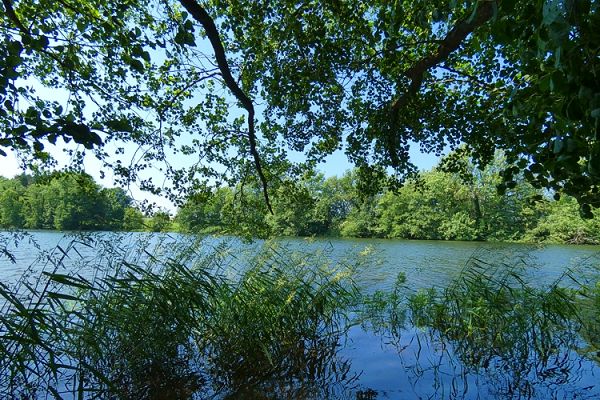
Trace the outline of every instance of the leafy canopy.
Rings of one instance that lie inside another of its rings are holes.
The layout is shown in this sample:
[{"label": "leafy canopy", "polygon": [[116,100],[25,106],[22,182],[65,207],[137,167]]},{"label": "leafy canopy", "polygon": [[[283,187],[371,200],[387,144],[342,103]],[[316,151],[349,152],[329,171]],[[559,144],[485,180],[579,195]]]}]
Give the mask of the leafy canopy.
[{"label": "leafy canopy", "polygon": [[[159,193],[161,188],[142,171],[157,164],[178,189],[199,187],[217,181],[275,183],[282,171],[302,172],[287,158],[291,150],[305,153],[309,167],[340,148],[372,182],[384,176],[387,168],[394,169],[389,184],[399,183],[416,170],[407,153],[411,142],[417,142],[423,150],[439,154],[462,143],[481,167],[491,161],[495,148],[503,149],[511,166],[504,171],[500,190],[514,186],[514,178],[521,174],[534,186],[574,195],[582,206],[582,215],[591,216],[591,207],[600,207],[600,143],[597,137],[600,120],[600,14],[597,0],[515,0],[377,1],[312,1],[188,0],[128,1],[37,0],[29,2],[4,0],[0,26],[0,95],[2,103],[0,147],[31,153],[35,159],[48,159],[45,146],[60,139],[83,144],[72,154],[78,162],[84,152],[92,151],[125,180],[139,180],[145,188]],[[69,96],[67,107],[38,93],[41,86],[64,90]],[[125,152],[123,142],[142,148],[129,164],[112,155]],[[169,162],[172,157],[189,161],[186,166]]]}]

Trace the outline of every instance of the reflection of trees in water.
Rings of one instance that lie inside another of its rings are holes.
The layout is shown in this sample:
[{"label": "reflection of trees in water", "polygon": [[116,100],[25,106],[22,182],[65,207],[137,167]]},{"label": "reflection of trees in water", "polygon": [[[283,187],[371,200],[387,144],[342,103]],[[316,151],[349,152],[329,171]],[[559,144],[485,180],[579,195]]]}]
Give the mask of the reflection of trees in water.
[{"label": "reflection of trees in water", "polygon": [[530,360],[511,360],[495,354],[489,362],[482,365],[476,362],[469,364],[472,358],[466,360],[455,345],[462,345],[456,341],[450,342],[437,332],[416,332],[401,340],[403,348],[399,355],[406,374],[414,393],[426,398],[438,399],[443,398],[463,399],[482,398],[514,399],[581,398],[597,398],[599,389],[580,383],[581,376],[592,372],[595,367],[571,351],[564,349],[557,350],[557,354],[545,364]]},{"label": "reflection of trees in water", "polygon": [[347,398],[358,377],[350,372],[350,361],[339,358],[337,354],[339,349],[338,341],[340,337],[330,337],[319,339],[287,349],[286,356],[279,360],[274,360],[268,366],[264,364],[258,368],[247,365],[237,365],[230,371],[223,371],[215,376],[226,394],[223,399],[340,399]]},{"label": "reflection of trees in water", "polygon": [[[398,320],[396,311],[391,317],[396,323],[378,324],[375,330],[385,327],[397,350],[415,395],[433,398],[513,398],[517,399],[576,398],[598,398],[600,389],[594,381],[586,382],[584,378],[592,376],[598,367],[591,360],[590,349],[598,349],[592,345],[599,326],[598,290],[562,287],[565,277],[543,288],[526,283],[521,268],[505,265],[493,265],[473,259],[458,278],[443,290],[426,290],[406,295],[408,312],[404,321]],[[403,300],[396,294],[388,297],[392,303]],[[398,303],[394,306],[386,305],[388,311],[400,308]],[[382,322],[382,317],[371,320]]]}]

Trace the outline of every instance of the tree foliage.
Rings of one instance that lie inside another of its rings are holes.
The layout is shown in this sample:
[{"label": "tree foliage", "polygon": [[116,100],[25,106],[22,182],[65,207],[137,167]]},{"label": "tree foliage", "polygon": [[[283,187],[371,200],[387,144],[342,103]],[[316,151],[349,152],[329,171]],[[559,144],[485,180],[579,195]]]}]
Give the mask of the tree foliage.
[{"label": "tree foliage", "polygon": [[[256,236],[329,236],[397,238],[402,239],[520,241],[574,243],[598,243],[600,231],[595,220],[585,220],[580,217],[576,200],[564,195],[558,203],[541,190],[534,187],[523,178],[515,177],[515,184],[500,195],[495,187],[502,181],[497,172],[509,168],[504,155],[497,153],[492,163],[482,170],[474,166],[468,158],[451,155],[440,163],[435,169],[421,173],[398,190],[386,190],[366,196],[361,192],[358,171],[350,171],[342,177],[306,176],[297,182],[287,181],[285,189],[272,192],[273,216],[265,207],[258,189],[245,198],[251,199],[251,207],[235,208],[240,188],[222,188],[208,195],[191,197],[179,211],[176,218],[178,225],[186,231],[251,235]],[[461,173],[445,171],[449,162],[461,163],[452,169],[460,169]]]},{"label": "tree foliage", "polygon": [[12,179],[0,178],[0,227],[5,228],[49,229],[66,230],[142,230],[141,212],[131,207],[131,199],[122,188],[101,188],[90,175],[84,173],[68,172],[33,177],[22,175]]},{"label": "tree foliage", "polygon": [[[496,172],[507,168],[506,159],[498,153],[493,162],[484,170],[478,169],[465,158],[447,157],[433,170],[421,173],[398,190],[387,190],[364,196],[356,169],[342,176],[325,178],[322,174],[308,174],[298,181],[289,180],[270,193],[274,215],[267,209],[259,186],[224,187],[190,196],[173,219],[164,209],[146,217],[133,205],[124,190],[119,188],[102,188],[87,174],[71,172],[36,176],[21,175],[12,179],[0,178],[0,228],[76,230],[174,231],[239,235],[247,238],[277,236],[329,236],[448,240],[543,241],[584,244],[600,242],[600,228],[596,219],[585,220],[580,217],[576,200],[565,195],[556,201],[521,178],[515,181],[515,186],[499,194],[495,187],[501,179]],[[460,162],[461,173],[445,171],[447,162]]]},{"label": "tree foliage", "polygon": [[[46,147],[60,140],[81,145],[67,148],[77,163],[91,150],[123,180],[138,180],[144,188],[160,194],[163,189],[143,171],[158,165],[176,192],[187,189],[196,190],[216,182],[258,182],[265,197],[267,180],[276,192],[281,172],[298,176],[305,170],[288,161],[289,150],[304,152],[308,167],[341,148],[365,175],[382,178],[386,167],[395,169],[387,185],[398,183],[417,171],[409,158],[409,145],[416,141],[424,151],[438,154],[463,142],[481,168],[492,160],[495,149],[503,149],[510,164],[499,184],[500,191],[511,187],[520,175],[534,186],[573,195],[581,205],[582,216],[591,217],[591,207],[599,207],[600,151],[596,138],[600,119],[599,4],[592,0],[501,1],[497,0],[424,2],[420,1],[271,1],[267,3],[246,0],[198,2],[194,0],[140,2],[58,1],[37,0],[31,2],[4,0],[1,20],[0,115],[2,153],[9,149],[32,155],[34,160],[50,160]],[[127,164],[118,156],[132,145],[143,149]],[[66,104],[44,95],[44,86],[65,94]],[[168,162],[171,156],[188,164]]]}]

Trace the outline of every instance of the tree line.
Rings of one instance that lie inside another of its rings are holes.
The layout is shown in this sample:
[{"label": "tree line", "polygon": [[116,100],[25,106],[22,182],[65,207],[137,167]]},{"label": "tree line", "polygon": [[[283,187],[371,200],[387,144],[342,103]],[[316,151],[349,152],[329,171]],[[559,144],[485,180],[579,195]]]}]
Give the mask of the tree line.
[{"label": "tree line", "polygon": [[[516,177],[511,185],[505,186],[500,172],[510,168],[503,156],[497,155],[494,161],[484,169],[475,168],[466,158],[455,153],[445,159],[433,170],[422,172],[397,190],[388,189],[371,195],[361,187],[364,183],[357,170],[347,172],[344,176],[326,178],[321,174],[307,176],[298,181],[283,181],[272,192],[273,215],[264,206],[259,188],[221,188],[212,192],[190,197],[173,220],[175,228],[187,232],[250,233],[254,235],[305,236],[329,236],[439,240],[483,240],[574,243],[600,243],[600,222],[596,219],[582,218],[580,207],[574,198],[535,188],[524,179]],[[236,204],[235,200],[241,190],[245,191],[241,204]],[[452,164],[452,172],[448,172],[448,164]]]},{"label": "tree line", "polygon": [[[290,236],[329,236],[439,240],[473,240],[578,243],[600,243],[600,222],[596,219],[582,219],[577,201],[573,197],[553,195],[549,192],[535,188],[523,179],[518,179],[509,187],[504,187],[499,172],[507,169],[506,160],[500,155],[485,169],[475,168],[467,158],[453,153],[432,170],[420,173],[397,190],[390,189],[374,193],[364,189],[364,182],[358,170],[349,171],[342,176],[325,178],[323,174],[310,174],[297,181],[284,179],[272,191],[272,215],[266,207],[259,185],[224,187],[191,195],[173,217],[162,209],[146,216],[134,206],[131,199],[122,188],[101,188],[89,174],[77,172],[59,172],[35,177],[23,174],[12,179],[0,178],[0,227],[7,228],[74,230],[175,231],[189,233],[213,233],[239,235],[249,237]],[[452,164],[452,172],[448,172],[448,164]]]},{"label": "tree line", "polygon": [[23,174],[10,179],[0,177],[0,228],[72,230],[143,230],[144,217],[141,211],[132,206],[132,200],[122,188],[101,188],[90,175],[80,172],[56,172],[37,176]]}]

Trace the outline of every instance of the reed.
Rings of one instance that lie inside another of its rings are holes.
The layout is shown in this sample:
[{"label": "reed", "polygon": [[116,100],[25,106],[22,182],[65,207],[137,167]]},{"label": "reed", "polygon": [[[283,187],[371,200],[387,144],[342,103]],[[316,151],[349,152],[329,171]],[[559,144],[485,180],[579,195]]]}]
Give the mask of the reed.
[{"label": "reed", "polygon": [[[358,292],[352,281],[351,267],[336,264],[325,256],[292,251],[268,244],[247,254],[237,255],[225,244],[207,250],[204,243],[191,241],[185,244],[161,243],[133,257],[120,247],[102,244],[111,251],[99,252],[107,258],[97,261],[104,272],[91,278],[78,274],[65,274],[54,268],[45,272],[33,283],[23,282],[18,288],[0,284],[0,295],[4,302],[0,319],[0,398],[43,398],[49,394],[56,398],[184,399],[199,397],[224,397],[239,393],[295,393],[299,396],[329,389],[319,379],[336,374],[334,381],[350,380],[347,363],[337,358],[338,343],[345,330],[345,311],[358,302]],[[74,252],[74,245],[61,251],[65,257]],[[61,266],[65,260],[64,256],[56,265]],[[278,382],[294,383],[282,386]]]},{"label": "reed", "polygon": [[582,339],[587,334],[593,336],[599,320],[594,321],[589,314],[594,307],[582,308],[584,287],[576,285],[568,272],[560,279],[545,286],[528,283],[523,276],[523,270],[513,264],[489,263],[473,257],[458,278],[443,290],[423,290],[409,296],[407,305],[412,323],[425,330],[434,342],[442,343],[444,348],[460,360],[461,367],[469,373],[485,376],[486,380],[498,396],[509,398],[534,398],[535,388],[552,391],[552,387],[568,382],[581,366]]}]

